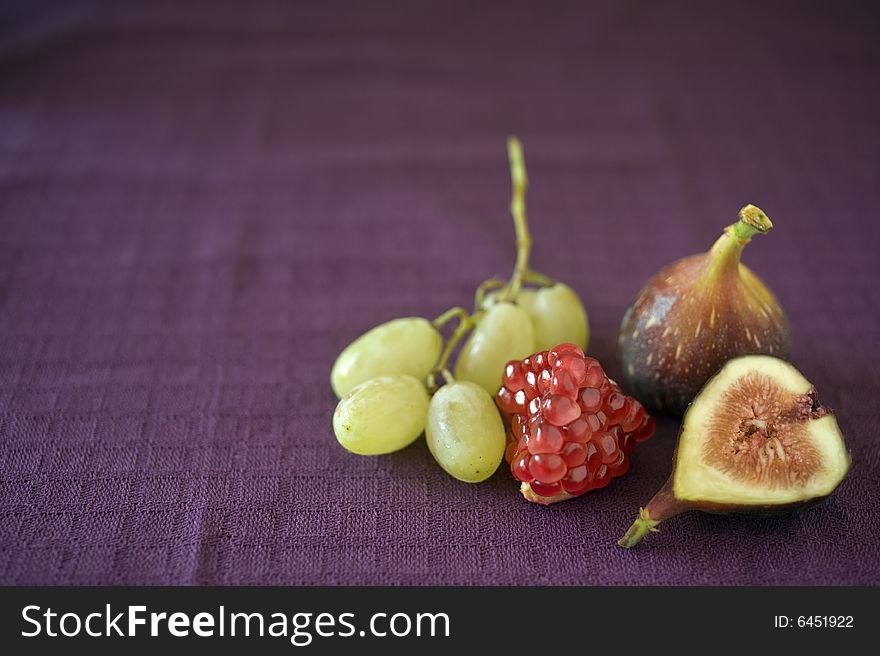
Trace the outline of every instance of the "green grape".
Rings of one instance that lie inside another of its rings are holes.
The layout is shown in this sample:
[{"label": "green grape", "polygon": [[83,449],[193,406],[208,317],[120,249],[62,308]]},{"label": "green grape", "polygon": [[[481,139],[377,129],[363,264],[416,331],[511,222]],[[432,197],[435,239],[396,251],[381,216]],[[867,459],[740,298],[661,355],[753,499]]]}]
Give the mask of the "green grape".
[{"label": "green grape", "polygon": [[377,455],[390,453],[402,449],[415,441],[425,428],[429,397],[422,381],[411,376],[400,374],[392,376],[379,376],[359,385],[338,403],[333,418],[333,427],[337,439],[342,446],[351,452],[362,455]]},{"label": "green grape", "polygon": [[359,384],[381,375],[405,374],[424,381],[439,357],[443,338],[428,319],[417,317],[394,319],[375,327],[358,338],[346,347],[336,359],[331,372],[331,385],[338,398],[344,397]]},{"label": "green grape", "polygon": [[534,330],[528,314],[520,308],[510,303],[502,302],[491,306],[481,318],[462,348],[457,360],[454,374],[457,379],[475,382],[493,396],[501,385],[505,365],[509,360],[525,358],[535,352]]},{"label": "green grape", "polygon": [[426,440],[431,453],[444,470],[455,478],[465,482],[479,482],[491,477],[503,459],[506,445],[505,430],[498,411],[491,396],[479,385],[465,381],[455,381],[440,388],[434,395],[429,405],[426,429]]},{"label": "green grape", "polygon": [[586,312],[576,293],[565,284],[555,282],[554,286],[538,289],[523,289],[517,297],[517,302],[530,316],[535,332],[535,350],[548,350],[559,344],[567,342],[574,343],[586,351],[589,335],[589,325]]}]

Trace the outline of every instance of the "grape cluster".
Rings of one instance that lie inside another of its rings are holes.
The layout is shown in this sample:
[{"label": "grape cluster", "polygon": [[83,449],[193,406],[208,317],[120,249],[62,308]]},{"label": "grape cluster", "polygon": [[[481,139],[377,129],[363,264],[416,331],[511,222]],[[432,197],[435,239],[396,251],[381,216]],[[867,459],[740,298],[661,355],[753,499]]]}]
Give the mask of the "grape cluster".
[{"label": "grape cluster", "polygon": [[[454,307],[432,321],[419,317],[398,318],[373,328],[346,347],[334,363],[330,382],[340,400],[333,417],[334,432],[342,447],[361,455],[385,454],[407,447],[424,432],[428,448],[440,466],[453,477],[466,482],[482,482],[495,472],[507,454],[516,476],[542,498],[564,494],[571,496],[601,485],[603,478],[622,474],[628,465],[628,454],[636,438],[629,428],[637,422],[637,437],[646,437],[649,432],[641,405],[620,393],[594,360],[583,356],[589,337],[589,320],[578,295],[569,287],[529,268],[531,240],[525,214],[526,173],[519,142],[513,139],[508,143],[513,187],[511,207],[517,238],[517,260],[510,280],[489,279],[477,287],[473,312]],[[501,414],[507,418],[514,444],[507,446],[508,432]],[[442,335],[452,320],[459,322],[447,338]]]},{"label": "grape cluster", "polygon": [[578,345],[567,343],[534,354],[522,360],[512,360],[505,367],[502,385],[496,395],[496,402],[507,419],[509,427],[505,457],[515,478],[522,482],[523,494],[531,501],[550,503],[606,486],[611,478],[623,475],[629,469],[629,457],[636,444],[650,437],[654,430],[654,422],[638,400],[623,393],[615,382],[608,378],[599,362],[585,355]]}]

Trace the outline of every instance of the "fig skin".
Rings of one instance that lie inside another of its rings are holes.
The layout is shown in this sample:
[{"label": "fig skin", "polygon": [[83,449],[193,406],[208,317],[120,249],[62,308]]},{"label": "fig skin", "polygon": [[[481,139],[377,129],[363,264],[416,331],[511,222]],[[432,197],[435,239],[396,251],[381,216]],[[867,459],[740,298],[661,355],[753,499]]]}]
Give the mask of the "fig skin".
[{"label": "fig skin", "polygon": [[665,267],[648,281],[624,316],[618,338],[618,356],[627,384],[635,396],[652,408],[681,416],[691,400],[714,373],[729,359],[745,354],[767,354],[787,359],[790,350],[788,321],[775,296],[756,274],[739,261],[742,251],[754,234],[765,234],[773,227],[769,219],[758,207],[748,205],[740,210],[738,223],[729,226],[708,252],[683,258]]},{"label": "fig skin", "polygon": [[[679,451],[687,424],[687,413],[681,426],[672,459],[672,471],[664,484],[644,508],[640,509],[638,517],[618,543],[620,547],[629,548],[635,547],[648,532],[658,532],[656,526],[663,521],[682,513],[694,510],[717,515],[734,515],[758,517],[774,517],[809,508],[818,505],[835,494],[845,479],[851,467],[851,454],[845,450],[845,468],[839,472],[840,477],[836,484],[827,493],[814,496],[806,496],[787,503],[720,503],[707,500],[683,499],[678,498],[675,493],[675,479],[678,467],[683,466],[679,461]],[[833,413],[830,409],[818,404],[818,396],[815,387],[811,387],[805,396],[813,400],[812,418],[816,419]],[[715,379],[723,375],[725,367],[709,380],[701,391],[706,390]],[[731,362],[747,360],[751,356],[743,356]],[[759,356],[755,359],[776,359]],[[689,410],[694,407],[691,403]]]}]

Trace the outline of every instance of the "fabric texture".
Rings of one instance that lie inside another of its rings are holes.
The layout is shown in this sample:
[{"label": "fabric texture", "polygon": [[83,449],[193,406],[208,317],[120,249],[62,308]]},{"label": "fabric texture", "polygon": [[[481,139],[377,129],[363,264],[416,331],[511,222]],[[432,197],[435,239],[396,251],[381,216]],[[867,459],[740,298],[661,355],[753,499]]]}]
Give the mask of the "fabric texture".
[{"label": "fabric texture", "polygon": [[[6,2],[0,12],[0,584],[880,584],[880,449],[877,438],[880,160],[880,56],[876,6],[869,3],[532,2],[108,2]],[[469,305],[478,282],[511,271],[514,255],[505,136],[522,137],[531,181],[528,202],[535,268],[576,288],[593,323],[590,351],[617,377],[614,347],[621,317],[644,281],[664,264],[707,248],[746,202],[760,204],[777,226],[749,246],[743,259],[775,290],[792,323],[793,360],[836,411],[853,457],[853,469],[837,495],[820,507],[773,520],[684,514],[630,552],[614,544],[668,474],[678,423],[663,416],[656,436],[637,450],[630,473],[599,492],[545,509],[525,502],[504,468],[483,485],[453,481],[433,461],[423,440],[392,456],[365,458],[347,453],[334,441],[329,371],[337,352],[368,327],[401,315],[436,316],[452,305]]]}]

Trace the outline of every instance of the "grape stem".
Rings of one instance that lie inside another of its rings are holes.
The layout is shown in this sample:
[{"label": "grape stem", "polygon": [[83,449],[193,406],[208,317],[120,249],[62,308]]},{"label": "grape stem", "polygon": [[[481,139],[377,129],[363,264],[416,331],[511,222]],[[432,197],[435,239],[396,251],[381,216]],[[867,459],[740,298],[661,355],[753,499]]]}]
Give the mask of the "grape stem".
[{"label": "grape stem", "polygon": [[517,255],[515,267],[509,283],[500,296],[501,301],[512,301],[518,296],[525,276],[529,269],[528,265],[532,244],[532,238],[529,231],[525,208],[525,197],[528,181],[522,146],[518,138],[510,136],[507,143],[512,185],[512,195],[510,210],[514,223],[516,235]]},{"label": "grape stem", "polygon": [[476,291],[475,296],[474,306],[476,310],[482,309],[483,305],[485,301],[487,292],[505,287],[507,285],[507,281],[500,278],[494,277],[480,284]]},{"label": "grape stem", "polygon": [[454,378],[447,367],[448,360],[459,342],[476,324],[482,312],[470,315],[460,307],[450,309],[444,313],[433,322],[435,326],[439,328],[453,318],[459,318],[459,323],[452,335],[445,343],[444,348],[438,361],[428,378],[428,383],[429,390],[433,388],[435,374],[441,374],[447,383],[453,382]]},{"label": "grape stem", "polygon": [[432,324],[435,328],[439,330],[447,323],[454,318],[458,318],[462,320],[466,320],[471,316],[461,307],[453,307],[448,310],[435,319]]},{"label": "grape stem", "polygon": [[435,390],[436,375],[441,374],[447,383],[452,382],[454,378],[447,368],[447,363],[455,348],[464,336],[473,329],[482,315],[487,292],[499,289],[498,300],[502,302],[511,302],[516,300],[525,282],[540,286],[552,286],[555,281],[529,268],[529,260],[532,242],[525,211],[525,197],[528,181],[522,146],[518,138],[511,136],[507,142],[512,184],[512,194],[510,209],[515,228],[517,255],[514,269],[509,281],[498,278],[492,278],[482,283],[475,292],[475,312],[469,315],[462,307],[455,307],[443,313],[432,322],[435,328],[439,330],[451,320],[457,318],[460,322],[445,344],[439,360],[427,379],[428,389]]}]

